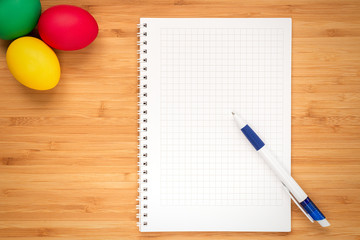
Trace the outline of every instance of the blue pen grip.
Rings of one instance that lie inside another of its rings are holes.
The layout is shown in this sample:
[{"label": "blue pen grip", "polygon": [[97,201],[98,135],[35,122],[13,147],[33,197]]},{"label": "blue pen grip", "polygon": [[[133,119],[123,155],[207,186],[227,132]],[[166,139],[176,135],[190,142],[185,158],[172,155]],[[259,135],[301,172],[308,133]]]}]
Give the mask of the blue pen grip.
[{"label": "blue pen grip", "polygon": [[304,201],[300,203],[302,206],[311,217],[316,221],[322,220],[326,218],[325,217],[317,207],[311,200],[308,196]]},{"label": "blue pen grip", "polygon": [[259,137],[249,126],[249,125],[244,126],[241,130],[246,137],[253,146],[257,151],[262,148],[265,144],[264,143]]}]

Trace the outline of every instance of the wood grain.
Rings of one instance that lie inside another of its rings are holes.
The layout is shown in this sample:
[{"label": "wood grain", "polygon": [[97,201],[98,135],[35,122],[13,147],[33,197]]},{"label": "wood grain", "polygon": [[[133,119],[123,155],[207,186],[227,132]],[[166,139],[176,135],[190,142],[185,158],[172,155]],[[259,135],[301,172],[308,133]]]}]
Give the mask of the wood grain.
[{"label": "wood grain", "polygon": [[[54,90],[38,92],[25,88],[15,81],[7,69],[5,58],[8,41],[0,41],[0,232],[0,239],[109,239],[228,239],[360,239],[360,42],[360,2],[356,0],[299,0],[295,1],[275,0],[244,1],[240,0],[155,0],[83,0],[79,1],[61,0],[42,0],[43,10],[58,4],[74,4],[89,10],[99,22],[100,31],[97,40],[87,48],[72,52],[56,51],[61,62],[62,72],[61,82]],[[141,17],[291,17],[293,21],[292,92],[292,173],[327,216],[333,226],[325,229],[310,223],[294,205],[292,209],[292,233],[139,233],[136,226],[135,209],[137,193],[137,84],[136,25]]]}]

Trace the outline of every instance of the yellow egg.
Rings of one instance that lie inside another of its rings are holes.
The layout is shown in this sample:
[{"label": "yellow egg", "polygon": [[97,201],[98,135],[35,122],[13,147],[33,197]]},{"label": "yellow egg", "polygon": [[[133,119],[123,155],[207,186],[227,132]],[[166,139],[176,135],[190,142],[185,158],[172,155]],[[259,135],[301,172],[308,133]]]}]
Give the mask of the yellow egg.
[{"label": "yellow egg", "polygon": [[12,42],[9,47],[6,54],[6,59],[9,70],[20,83],[30,88],[38,90],[47,90],[56,86],[60,78],[60,65],[56,55],[52,49],[39,39],[32,37],[21,37]]}]

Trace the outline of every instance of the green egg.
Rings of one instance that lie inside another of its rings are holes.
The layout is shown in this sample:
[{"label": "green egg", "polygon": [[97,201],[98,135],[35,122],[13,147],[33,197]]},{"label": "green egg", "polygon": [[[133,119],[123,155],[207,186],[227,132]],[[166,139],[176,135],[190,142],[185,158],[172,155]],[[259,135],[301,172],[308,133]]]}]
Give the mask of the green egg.
[{"label": "green egg", "polygon": [[37,23],[41,13],[41,5],[40,0],[0,0],[0,38],[6,40],[11,40],[25,35],[31,32],[35,27]]}]

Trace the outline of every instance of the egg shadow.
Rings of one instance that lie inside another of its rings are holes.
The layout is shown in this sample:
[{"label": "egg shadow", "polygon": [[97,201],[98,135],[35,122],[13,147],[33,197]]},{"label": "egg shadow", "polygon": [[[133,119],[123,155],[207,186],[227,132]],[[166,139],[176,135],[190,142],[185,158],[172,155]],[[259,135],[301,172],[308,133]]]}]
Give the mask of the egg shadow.
[{"label": "egg shadow", "polygon": [[[59,91],[58,85],[57,87],[56,85],[53,89],[47,90],[37,90],[26,87],[19,83],[18,83],[21,93],[28,101],[30,101],[38,106],[47,106],[57,103],[53,101],[58,97],[57,91],[58,93]],[[16,81],[15,77],[13,81]]]},{"label": "egg shadow", "polygon": [[39,39],[42,40],[39,33],[38,29],[38,25],[34,26],[36,27],[26,36],[34,37]]},{"label": "egg shadow", "polygon": [[[65,60],[75,59],[77,64],[83,64],[94,60],[90,57],[95,56],[96,56],[98,52],[98,48],[96,46],[96,38],[94,41],[84,48],[76,50],[69,50],[71,51],[65,50],[61,50],[52,48],[58,57],[61,62],[67,63],[67,61]],[[74,67],[74,64],[71,64],[71,67]]]},{"label": "egg shadow", "polygon": [[10,40],[0,40],[0,46],[1,50],[4,54],[5,56],[6,54],[6,52],[8,48],[12,41]]}]

